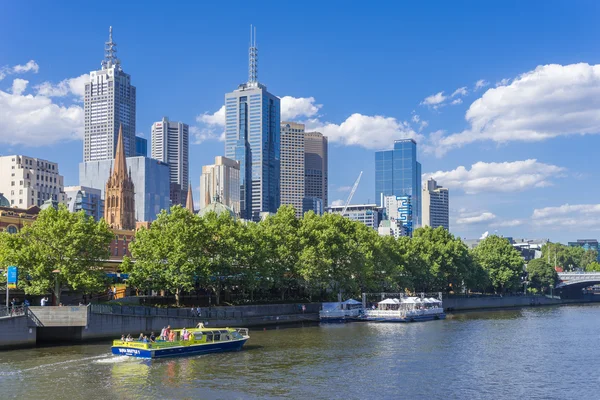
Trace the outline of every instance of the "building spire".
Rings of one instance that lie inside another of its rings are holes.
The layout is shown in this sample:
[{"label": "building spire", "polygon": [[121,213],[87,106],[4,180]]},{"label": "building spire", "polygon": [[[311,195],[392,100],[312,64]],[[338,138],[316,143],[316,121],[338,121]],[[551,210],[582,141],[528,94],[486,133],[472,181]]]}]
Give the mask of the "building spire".
[{"label": "building spire", "polygon": [[114,65],[117,69],[121,70],[120,61],[116,55],[117,51],[116,47],[117,43],[113,42],[112,33],[112,25],[109,28],[109,40],[105,44],[105,58],[102,62],[102,69],[109,68]]},{"label": "building spire", "polygon": [[115,154],[114,169],[114,175],[118,177],[127,177],[127,171],[125,153],[122,130],[122,123],[119,129],[119,133],[117,145]]},{"label": "building spire", "polygon": [[192,192],[192,188],[191,183],[190,181],[188,188],[186,204],[186,208],[192,212],[193,214],[194,210],[194,206]]},{"label": "building spire", "polygon": [[249,59],[249,74],[248,83],[258,83],[258,50],[256,44],[256,28],[251,25],[250,30],[250,36]]}]

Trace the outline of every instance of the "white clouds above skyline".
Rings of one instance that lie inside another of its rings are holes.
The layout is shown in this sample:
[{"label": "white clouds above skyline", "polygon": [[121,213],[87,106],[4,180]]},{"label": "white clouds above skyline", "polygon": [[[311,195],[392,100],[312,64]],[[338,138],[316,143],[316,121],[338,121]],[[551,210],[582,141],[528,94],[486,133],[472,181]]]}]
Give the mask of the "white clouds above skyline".
[{"label": "white clouds above skyline", "polygon": [[438,105],[444,102],[447,98],[448,97],[443,94],[444,92],[442,91],[435,94],[431,95],[427,97],[420,103],[421,105],[434,106]]},{"label": "white clouds above skyline", "polygon": [[89,74],[84,74],[78,77],[66,79],[56,84],[46,81],[35,87],[39,95],[50,97],[63,97],[71,95],[83,100],[85,93],[85,83],[89,81]]},{"label": "white clouds above skyline", "polygon": [[16,74],[21,74],[29,72],[38,73],[39,69],[38,64],[33,60],[29,60],[26,64],[22,65],[16,65],[12,67],[6,66],[0,67],[0,80],[2,80],[9,75]]},{"label": "white clouds above skyline", "polygon": [[481,79],[477,81],[474,86],[474,90],[476,91],[489,85],[489,82],[483,79]]},{"label": "white clouds above skyline", "polygon": [[495,219],[496,219],[496,215],[492,213],[487,211],[481,212],[469,212],[461,211],[455,221],[456,224],[461,225],[469,225],[486,223]]},{"label": "white clouds above skyline", "polygon": [[423,174],[423,180],[433,178],[442,186],[454,189],[459,188],[470,194],[474,194],[482,192],[515,192],[535,188],[544,187],[552,185],[551,178],[559,176],[565,172],[564,168],[555,165],[540,163],[535,158],[522,161],[495,163],[478,162],[472,165],[470,169],[460,166],[450,171],[439,171]]}]

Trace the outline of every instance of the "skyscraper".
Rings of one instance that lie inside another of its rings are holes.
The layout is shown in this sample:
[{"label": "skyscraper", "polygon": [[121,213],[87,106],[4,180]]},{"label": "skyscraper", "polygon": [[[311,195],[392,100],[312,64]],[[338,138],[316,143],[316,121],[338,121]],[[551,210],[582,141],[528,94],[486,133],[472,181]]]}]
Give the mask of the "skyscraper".
[{"label": "skyscraper", "polygon": [[412,210],[412,225],[415,229],[421,225],[421,165],[416,158],[416,142],[412,139],[395,140],[393,150],[379,151],[375,153],[375,198],[381,201],[380,205],[383,206],[383,196],[409,196],[408,201],[408,208]]},{"label": "skyscraper", "polygon": [[423,188],[422,203],[422,226],[430,226],[434,228],[441,226],[449,231],[449,193],[448,189],[437,185],[437,182],[431,178],[427,182],[427,187]]},{"label": "skyscraper", "polygon": [[251,42],[249,52],[249,75],[247,83],[240,84],[236,90],[225,95],[226,120],[225,133],[226,137],[225,146],[225,156],[240,162],[240,216],[245,219],[258,221],[262,212],[276,212],[280,203],[280,99],[268,92],[266,86],[258,82],[257,69],[257,58],[256,35],[251,30]]},{"label": "skyscraper", "polygon": [[140,156],[147,157],[148,153],[147,152],[147,139],[146,139],[142,137],[136,136],[136,147],[135,156]]},{"label": "skyscraper", "polygon": [[303,214],[303,202],[305,194],[305,149],[304,130],[306,125],[297,123],[281,121],[280,134],[281,145],[280,150],[280,205],[292,205],[296,211],[296,215],[299,219]]},{"label": "skyscraper", "polygon": [[173,205],[177,204],[184,205],[187,195],[187,187],[189,183],[189,126],[183,123],[169,120],[166,116],[160,121],[156,122],[152,125],[151,132],[151,157],[158,160],[169,164],[170,171],[171,193],[171,201]]},{"label": "skyscraper", "polygon": [[[328,139],[319,132],[305,132],[304,137],[304,166],[305,170],[304,175],[305,184],[304,195],[308,200],[304,204],[319,204],[315,199],[320,200],[320,208],[322,210],[327,207],[328,203]],[[316,212],[316,208],[305,208],[304,212],[311,209]]]},{"label": "skyscraper", "polygon": [[85,116],[84,157],[84,162],[114,159],[118,133],[120,127],[122,125],[125,157],[136,156],[135,132],[136,128],[136,88],[132,86],[130,76],[123,71],[119,60],[116,56],[116,44],[112,38],[112,26],[109,31],[109,40],[105,44],[105,58],[102,62],[100,70],[90,72],[89,81],[85,86],[84,109]]},{"label": "skyscraper", "polygon": [[232,209],[238,215],[240,211],[240,166],[239,162],[222,156],[215,157],[215,164],[203,166],[200,181],[200,210],[204,209],[216,199],[223,204]]}]

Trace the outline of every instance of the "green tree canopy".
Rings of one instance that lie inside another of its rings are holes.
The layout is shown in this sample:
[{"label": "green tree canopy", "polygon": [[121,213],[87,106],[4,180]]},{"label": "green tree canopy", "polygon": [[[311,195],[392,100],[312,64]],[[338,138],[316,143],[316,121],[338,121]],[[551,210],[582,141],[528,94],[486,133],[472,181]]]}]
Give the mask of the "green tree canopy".
[{"label": "green tree canopy", "polygon": [[520,281],[523,271],[524,262],[519,253],[511,244],[507,239],[492,235],[481,241],[477,247],[472,252],[475,262],[481,266],[487,273],[489,277],[489,281],[495,291],[501,293],[510,290],[517,290],[520,285]]},{"label": "green tree canopy", "polygon": [[530,260],[527,266],[528,277],[530,284],[530,286],[543,292],[544,291],[554,285],[558,282],[558,275],[553,266],[548,263],[542,258]]}]

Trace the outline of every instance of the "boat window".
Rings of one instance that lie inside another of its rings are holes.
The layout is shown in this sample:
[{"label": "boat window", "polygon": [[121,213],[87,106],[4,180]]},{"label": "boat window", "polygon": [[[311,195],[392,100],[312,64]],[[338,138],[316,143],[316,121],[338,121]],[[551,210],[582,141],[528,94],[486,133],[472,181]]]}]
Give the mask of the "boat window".
[{"label": "boat window", "polygon": [[240,332],[235,331],[231,332],[231,333],[234,339],[241,339],[242,337],[243,336],[239,333]]},{"label": "boat window", "polygon": [[206,336],[206,341],[208,342],[212,342],[213,340],[213,336],[212,331],[211,333],[207,333]]},{"label": "boat window", "polygon": [[197,340],[201,340],[202,338],[202,334],[203,336],[202,332],[194,332],[194,339]]},{"label": "boat window", "polygon": [[220,341],[221,339],[221,335],[219,334],[215,334],[214,337],[214,341]]}]

